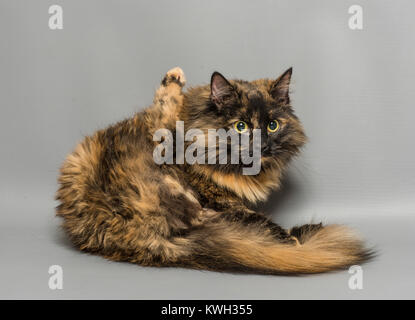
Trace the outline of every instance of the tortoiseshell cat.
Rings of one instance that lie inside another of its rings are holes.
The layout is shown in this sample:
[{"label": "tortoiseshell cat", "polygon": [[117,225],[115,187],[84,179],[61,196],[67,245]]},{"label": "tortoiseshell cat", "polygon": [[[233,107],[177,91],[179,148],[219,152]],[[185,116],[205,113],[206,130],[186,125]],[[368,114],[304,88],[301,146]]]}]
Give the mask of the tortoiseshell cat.
[{"label": "tortoiseshell cat", "polygon": [[[150,107],[129,119],[120,122],[85,138],[67,158],[62,166],[59,182],[57,215],[63,217],[63,226],[73,243],[81,250],[102,255],[111,260],[132,262],[145,266],[177,266],[208,270],[276,274],[318,273],[342,268],[366,261],[372,254],[346,226],[314,224],[285,230],[262,214],[251,209],[248,205],[265,200],[272,189],[279,188],[281,175],[288,161],[299,152],[306,140],[302,125],[290,106],[289,87],[292,69],[287,70],[276,80],[263,79],[250,82],[239,80],[228,80],[215,71],[212,76],[210,85],[194,87],[182,92],[185,78],[181,68],[174,68],[165,75]],[[241,174],[241,164],[227,165],[156,164],[153,159],[153,151],[158,143],[152,141],[154,132],[163,127],[174,132],[177,119],[184,121],[185,129],[198,128],[205,132],[209,128],[260,129],[262,138],[261,169],[259,174],[251,176]]]}]

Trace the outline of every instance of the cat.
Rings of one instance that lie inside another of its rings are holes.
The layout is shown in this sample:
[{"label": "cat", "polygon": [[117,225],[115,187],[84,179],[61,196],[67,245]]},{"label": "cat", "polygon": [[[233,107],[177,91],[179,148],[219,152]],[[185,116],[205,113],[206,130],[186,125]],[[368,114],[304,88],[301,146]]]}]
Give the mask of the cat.
[{"label": "cat", "polygon": [[[292,67],[275,80],[263,79],[253,81],[229,80],[217,72],[212,73],[210,85],[196,86],[183,91],[186,80],[183,71],[178,67],[167,72],[155,94],[152,106],[130,118],[98,131],[84,139],[66,159],[61,167],[56,198],[59,202],[56,214],[63,218],[63,227],[74,245],[81,250],[100,255],[111,260],[132,262],[142,266],[181,267],[218,271],[266,274],[311,274],[340,269],[367,261],[373,253],[349,228],[338,225],[309,224],[286,230],[252,208],[255,203],[266,200],[271,191],[279,188],[282,173],[291,159],[298,154],[307,139],[302,124],[291,107],[289,91]],[[240,131],[261,129],[261,171],[256,175],[241,175],[242,164],[155,164],[152,154],[158,142],[153,141],[154,132],[163,128],[173,131],[178,120],[183,121],[186,130],[199,129],[205,132],[210,128],[221,128]]]}]

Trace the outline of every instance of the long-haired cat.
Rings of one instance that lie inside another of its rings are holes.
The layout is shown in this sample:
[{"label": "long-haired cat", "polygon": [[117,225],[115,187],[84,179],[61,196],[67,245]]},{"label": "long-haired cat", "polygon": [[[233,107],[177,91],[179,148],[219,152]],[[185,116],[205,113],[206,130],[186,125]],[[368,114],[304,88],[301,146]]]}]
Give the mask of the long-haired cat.
[{"label": "long-haired cat", "polygon": [[[276,274],[318,273],[342,268],[366,261],[372,254],[349,228],[337,225],[311,224],[285,230],[261,213],[253,210],[250,205],[266,199],[270,191],[279,187],[281,175],[289,160],[298,153],[306,140],[302,125],[290,105],[289,90],[292,68],[275,80],[263,79],[250,82],[239,80],[228,80],[217,72],[213,73],[210,85],[194,87],[182,92],[185,78],[181,68],[174,68],[165,75],[150,107],[128,119],[120,122],[85,138],[67,158],[62,166],[59,182],[57,215],[63,218],[63,226],[73,243],[81,250],[101,255],[111,260],[132,262],[144,266],[177,266],[208,270]],[[210,128],[243,131],[257,129],[261,130],[261,171],[256,175],[243,175],[240,170],[243,164],[155,164],[153,152],[158,142],[153,142],[153,135],[158,129],[165,128],[174,133],[177,120],[184,121],[185,130],[199,129],[205,132]]]}]

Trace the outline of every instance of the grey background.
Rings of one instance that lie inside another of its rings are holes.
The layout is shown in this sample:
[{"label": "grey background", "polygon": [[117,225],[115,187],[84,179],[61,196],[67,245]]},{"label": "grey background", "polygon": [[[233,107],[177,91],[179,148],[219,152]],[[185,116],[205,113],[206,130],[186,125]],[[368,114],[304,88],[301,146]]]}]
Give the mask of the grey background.
[{"label": "grey background", "polygon": [[[274,298],[415,298],[415,255],[413,250],[415,219],[415,154],[413,141],[415,54],[413,1],[270,1],[204,1],[200,0],[154,1],[32,1],[0,0],[0,147],[0,298],[130,298],[135,299],[196,298]],[[112,262],[75,251],[59,229],[59,221],[54,216],[56,177],[61,162],[83,136],[131,115],[149,104],[163,74],[173,66],[182,66],[187,76],[189,86],[208,82],[212,71],[217,70],[228,76],[251,80],[262,77],[275,77],[293,65],[293,103],[311,139],[303,154],[291,167],[282,190],[262,207],[284,226],[312,221],[339,222],[356,227],[380,252],[378,259],[364,266],[364,290],[349,290],[347,271],[299,278],[226,274],[179,269],[154,269]],[[348,28],[348,7],[356,3],[363,5],[365,29],[355,32]],[[63,5],[65,29],[53,31],[48,28],[48,7],[53,4]],[[53,264],[62,265],[64,272],[64,289],[53,291],[48,288],[48,267]]]}]

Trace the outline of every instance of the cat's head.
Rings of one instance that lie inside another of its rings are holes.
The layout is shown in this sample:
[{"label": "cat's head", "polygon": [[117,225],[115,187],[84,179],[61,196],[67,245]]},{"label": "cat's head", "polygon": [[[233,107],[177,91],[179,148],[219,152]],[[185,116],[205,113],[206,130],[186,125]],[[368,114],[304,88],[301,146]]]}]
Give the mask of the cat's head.
[{"label": "cat's head", "polygon": [[[290,103],[289,91],[292,69],[290,68],[275,80],[263,79],[253,81],[233,80],[228,80],[221,74],[217,72],[212,73],[210,86],[193,88],[188,91],[185,98],[186,127],[202,129],[205,133],[207,128],[231,130],[244,134],[251,134],[253,129],[260,129],[261,143],[261,162],[262,170],[272,167],[282,169],[290,158],[298,153],[300,148],[304,145],[306,138],[301,123],[294,113]],[[243,165],[218,164],[211,167],[216,171],[221,171],[225,173],[240,173]]]}]

